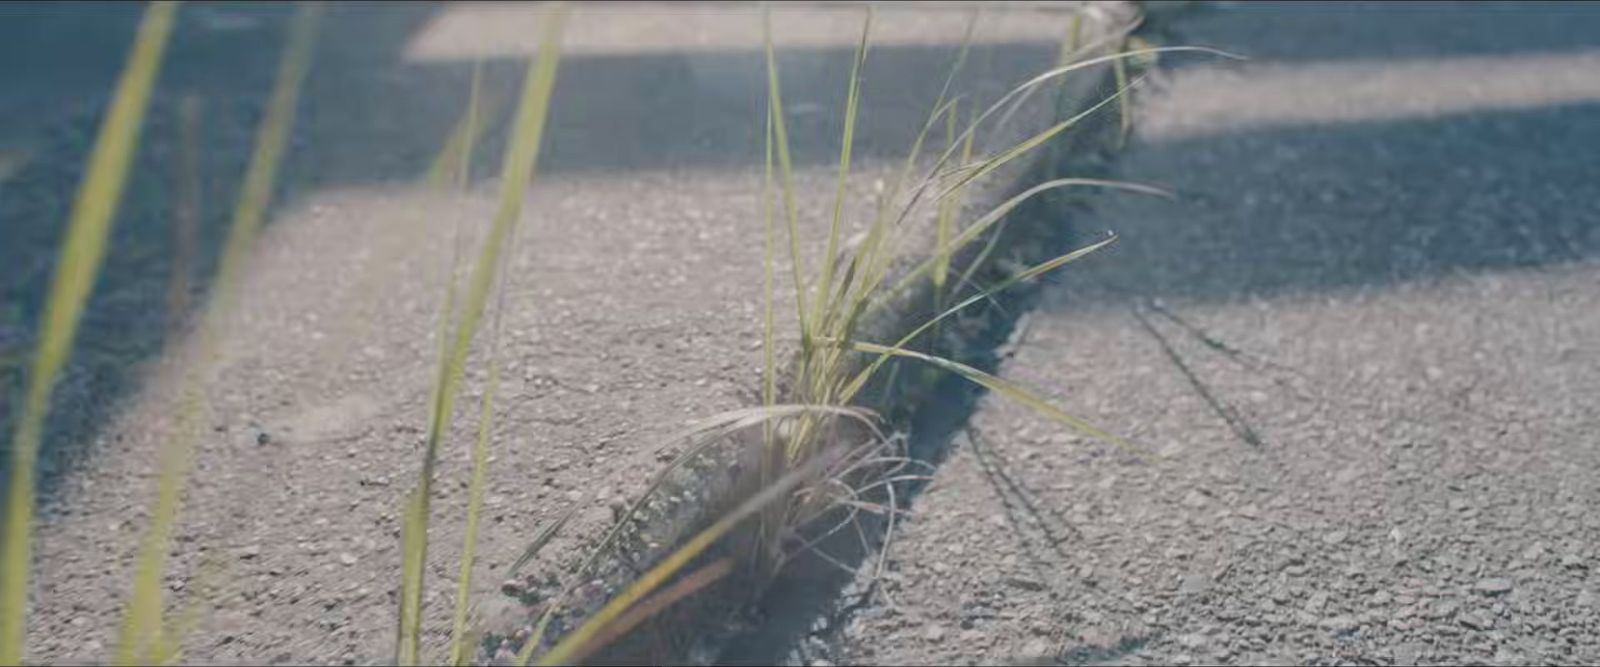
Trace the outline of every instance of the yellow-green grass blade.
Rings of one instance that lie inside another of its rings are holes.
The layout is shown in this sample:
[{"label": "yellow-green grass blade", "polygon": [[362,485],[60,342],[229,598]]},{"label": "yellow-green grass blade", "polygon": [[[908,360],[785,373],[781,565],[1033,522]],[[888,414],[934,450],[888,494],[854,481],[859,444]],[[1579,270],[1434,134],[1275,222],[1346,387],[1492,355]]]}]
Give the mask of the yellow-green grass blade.
[{"label": "yellow-green grass blade", "polygon": [[894,258],[892,250],[894,228],[887,222],[887,209],[891,202],[898,199],[900,190],[919,157],[927,135],[941,116],[954,118],[961,96],[945,99],[967,56],[971,39],[981,8],[974,10],[968,23],[961,48],[936,101],[933,110],[916,137],[901,169],[891,186],[881,199],[866,240],[851,259],[850,269],[853,274],[858,266],[865,267],[861,272],[863,277],[855,286],[854,294],[841,289],[841,298],[845,299],[846,322],[843,332],[852,331],[860,314],[891,265]]},{"label": "yellow-green grass blade", "polygon": [[162,447],[156,501],[137,557],[132,588],[124,610],[116,663],[131,664],[149,661],[163,637],[163,597],[161,581],[183,491],[192,461],[204,406],[204,387],[237,298],[237,287],[245,260],[257,235],[271,197],[283,151],[287,143],[299,97],[311,65],[322,4],[310,3],[298,7],[281,58],[268,108],[257,133],[255,145],[219,263],[212,302],[200,332],[198,365],[186,377],[174,430]]},{"label": "yellow-green grass blade", "polygon": [[176,619],[169,622],[152,646],[143,662],[147,664],[174,664],[181,661],[184,639],[198,626],[208,604],[215,585],[225,567],[218,552],[212,551],[202,562],[200,571],[190,589],[191,597],[181,610],[175,612]]},{"label": "yellow-green grass blade", "polygon": [[872,20],[875,12],[872,6],[868,5],[860,39],[852,65],[848,88],[837,178],[836,192],[829,234],[824,254],[821,259],[819,286],[812,311],[819,313],[829,312],[836,254],[840,231],[843,224],[843,209],[847,191],[846,186],[850,170],[856,120],[858,112],[861,69],[865,61]]},{"label": "yellow-green grass blade", "polygon": [[[505,285],[501,283],[491,334],[488,380],[481,397],[478,435],[472,454],[472,469],[468,491],[469,499],[457,590],[455,614],[451,639],[451,664],[461,665],[470,660],[467,621],[470,604],[470,593],[482,502],[486,480],[492,424],[494,395],[499,385],[499,360],[501,328],[504,312]],[[455,167],[454,180],[458,188],[464,190],[467,186],[476,134],[482,74],[482,59],[474,62],[468,105],[464,120],[463,142],[457,154],[462,158]],[[444,317],[449,318],[454,290],[455,265],[453,260],[448,279],[448,297]],[[516,236],[513,230],[511,242],[514,249]]]},{"label": "yellow-green grass blade", "polygon": [[594,651],[625,635],[636,626],[654,616],[678,601],[695,593],[730,573],[733,568],[733,559],[725,557],[688,574],[663,590],[638,603],[617,618],[586,645],[568,659],[571,664],[580,664]]},{"label": "yellow-green grass blade", "polygon": [[157,1],[144,12],[126,67],[118,82],[108,114],[102,124],[69,219],[66,238],[59,255],[39,334],[39,344],[12,442],[12,476],[5,520],[3,561],[0,565],[0,664],[16,664],[22,661],[26,615],[37,458],[49,402],[55,382],[69,355],[84,308],[101,266],[109,231],[138,142],[141,126],[174,21],[176,4]]},{"label": "yellow-green grass blade", "polygon": [[1017,385],[966,365],[943,358],[914,351],[857,341],[849,344],[852,349],[871,354],[886,354],[918,360],[956,374],[997,394],[1021,404],[1048,418],[1092,437],[1122,448],[1144,460],[1148,460],[1145,454],[1130,443],[1082,419],[1066,413],[1033,393]]},{"label": "yellow-green grass blade", "polygon": [[[1103,240],[1052,259],[1015,274],[988,289],[984,289],[941,312],[904,336],[891,347],[901,349],[943,320],[979,301],[991,298],[995,294],[1019,282],[1026,281],[1053,270],[1098,250],[1114,242],[1116,237],[1112,235]],[[858,392],[885,361],[891,356],[887,353],[883,353],[857,375],[840,397],[847,402]]]},{"label": "yellow-green grass blade", "polygon": [[[762,196],[764,227],[763,262],[763,327],[762,331],[763,367],[761,396],[763,406],[774,406],[777,396],[777,381],[775,303],[776,226],[773,205],[774,188],[773,161],[773,114],[769,112],[764,118],[764,170]],[[785,460],[775,426],[771,421],[763,424],[763,451],[760,456],[761,480],[762,486],[779,477]],[[761,531],[763,543],[778,530],[779,517],[770,511],[763,513]]]},{"label": "yellow-green grass blade", "polygon": [[432,481],[442,436],[453,414],[455,394],[463,373],[468,350],[482,316],[512,228],[519,218],[526,189],[534,174],[560,58],[560,39],[567,10],[566,5],[557,3],[547,13],[539,51],[528,68],[514,126],[513,137],[502,166],[499,203],[493,223],[472,272],[466,297],[452,334],[449,354],[441,359],[418,484],[407,505],[402,531],[402,577],[395,661],[408,666],[420,660],[423,587]]},{"label": "yellow-green grass blade", "polygon": [[938,195],[938,200],[942,201],[960,191],[971,183],[989,174],[1015,159],[1042,145],[1107,105],[1122,98],[1134,86],[1143,81],[1143,76],[1126,85],[1118,87],[1114,93],[1097,103],[1067,119],[1055,124],[1011,147],[983,161],[978,167],[963,174],[950,186]]},{"label": "yellow-green grass blade", "polygon": [[[492,428],[494,386],[499,382],[499,368],[493,359],[498,355],[491,351],[491,363],[488,374],[488,385],[484,388],[481,401],[477,439],[472,452],[472,469],[468,492],[469,498],[456,596],[450,659],[450,664],[463,664],[467,648],[463,643],[466,636],[470,593],[484,487]],[[499,348],[496,342],[491,344],[491,349]]]},{"label": "yellow-green grass blade", "polygon": [[[938,211],[936,237],[936,247],[944,248],[950,239],[957,218],[964,202],[960,190],[951,196],[940,201]],[[946,251],[935,256],[937,261],[932,278],[936,289],[936,298],[942,298],[943,290],[947,277],[951,255]],[[971,161],[975,135],[968,133],[963,143],[960,162],[965,165]],[[947,142],[955,142],[956,113],[953,109],[947,118]]]},{"label": "yellow-green grass blade", "polygon": [[[943,84],[930,113],[914,141],[901,170],[883,200],[885,204],[890,203],[897,198],[901,188],[909,177],[920,155],[925,138],[948,107],[953,107],[960,96],[950,99],[950,93],[969,56],[972,40],[982,7],[973,7],[965,27],[961,46]],[[884,213],[880,209],[879,216]]]},{"label": "yellow-green grass blade", "polygon": [[[954,197],[939,203],[938,212],[936,218],[936,247],[942,248],[948,243],[954,222],[955,211],[951,210],[951,206],[954,202]],[[931,279],[937,293],[942,293],[947,276],[949,261],[947,254],[941,254],[936,257],[937,261],[934,267]],[[955,143],[957,114],[953,112],[946,117],[946,141],[948,145]]]},{"label": "yellow-green grass blade", "polygon": [[[482,390],[477,438],[472,453],[472,468],[468,491],[468,505],[458,581],[451,647],[450,664],[463,664],[471,658],[467,641],[467,618],[470,605],[470,595],[482,504],[486,480],[493,420],[494,397],[498,389],[500,373],[499,363],[501,331],[504,314],[506,289],[503,276],[498,294],[496,309],[490,335],[489,367],[486,386]],[[514,249],[517,236],[513,230],[510,243]]]},{"label": "yellow-green grass blade", "polygon": [[[1133,108],[1125,96],[1118,99],[1119,117],[1119,127],[1118,144],[1119,148],[1125,144],[1132,127],[1133,118],[1132,116]],[[1128,87],[1129,83],[1126,61],[1119,59],[1112,62],[1115,84],[1118,89],[1124,89]],[[1122,44],[1119,49],[1125,50],[1127,44]]]},{"label": "yellow-green grass blade", "polygon": [[770,8],[763,5],[763,36],[768,86],[768,111],[772,124],[780,172],[780,181],[788,233],[792,278],[796,295],[797,318],[803,349],[810,349],[810,327],[805,302],[805,282],[802,275],[797,209],[795,198],[792,163],[781,94],[780,81],[772,38]]},{"label": "yellow-green grass blade", "polygon": [[[1074,62],[1042,73],[1019,85],[984,110],[967,128],[959,141],[964,142],[967,134],[975,133],[990,116],[1035,88],[1065,75],[1093,66],[1121,59],[1152,56],[1160,53],[1177,52],[1189,52],[1204,53],[1242,61],[1243,57],[1223,51],[1206,47],[1174,46],[1135,50],[1128,50],[1117,53]],[[957,150],[957,146],[949,146],[931,168],[936,174],[951,160]],[[902,212],[902,219],[913,208],[916,201],[936,179],[928,178],[916,189],[912,200]],[[984,165],[980,165],[976,168],[963,169],[964,180],[971,181],[970,175]],[[1095,106],[1102,106],[1114,98],[1109,97]]]},{"label": "yellow-green grass blade", "polygon": [[[1058,50],[1056,67],[1068,65],[1080,54],[1122,42],[1142,24],[1142,18],[1128,23],[1117,29],[1099,37],[1087,45],[1079,46],[1081,39],[1082,15],[1075,16],[1068,35],[1064,37]],[[1034,87],[1016,98],[997,122],[994,134],[998,134],[1008,125],[1015,114],[1021,110],[1027,100],[1041,89]],[[1058,104],[1061,96],[1065,91],[1065,87],[1057,85]],[[1112,60],[1113,67],[1122,60]]]},{"label": "yellow-green grass blade", "polygon": [[[949,145],[932,167],[930,174],[916,187],[910,200],[902,210],[896,226],[910,213],[927,190],[941,181],[941,176],[957,178],[956,182],[939,195],[940,201],[963,189],[974,180],[989,173],[1038,146],[1099,109],[1126,91],[1125,87],[1088,109],[981,163],[963,166],[940,172],[959,146],[964,146],[974,137],[977,130],[988,117],[1020,96],[1054,79],[1087,67],[1124,58],[1170,51],[1202,52],[1237,59],[1242,58],[1229,53],[1203,47],[1159,47],[1150,49],[1124,51],[1120,53],[1071,63],[1040,74],[1013,89],[988,107],[971,122],[955,144]],[[891,289],[879,292],[877,280],[870,281],[862,290],[874,293],[872,304],[881,303],[902,291],[932,265],[925,263],[923,268],[905,276]],[[964,245],[969,238],[955,246]]]},{"label": "yellow-green grass blade", "polygon": [[634,503],[625,511],[597,549],[579,570],[578,581],[586,580],[600,553],[616,539],[629,521],[665,483],[672,472],[681,467],[707,448],[735,433],[753,426],[808,415],[829,415],[846,417],[860,422],[879,436],[872,412],[863,409],[845,406],[810,404],[776,404],[778,405],[730,410],[701,421],[660,441],[647,451],[659,451],[672,444],[687,441],[689,446],[656,474],[651,483]]},{"label": "yellow-green grass blade", "polygon": [[[234,285],[244,264],[244,258],[255,240],[275,186],[278,165],[288,140],[295,109],[313,57],[317,24],[323,11],[321,3],[308,3],[299,6],[279,68],[274,90],[265,117],[257,135],[252,159],[245,176],[241,193],[234,210],[230,231],[224,246],[215,283],[221,285]],[[212,307],[213,318],[231,313],[233,294],[227,289],[221,291],[225,298]]]},{"label": "yellow-green grass blade", "polygon": [[[718,442],[744,429],[763,424],[808,415],[832,415],[853,419],[866,426],[875,437],[883,437],[874,422],[875,416],[871,411],[856,407],[810,404],[778,404],[729,410],[699,421],[656,442],[644,451],[662,451],[672,444],[687,442],[686,449],[657,473],[643,492],[616,520],[611,530],[597,543],[583,563],[577,568],[573,584],[567,587],[551,601],[539,625],[543,628],[580,584],[589,581],[600,559],[616,541],[632,519],[664,485],[672,473]],[[544,636],[542,630],[533,633],[524,651],[521,663],[526,663],[528,655]]]},{"label": "yellow-green grass blade", "polygon": [[886,294],[893,294],[902,291],[931,270],[940,254],[955,252],[977,238],[986,230],[1027,200],[1045,191],[1070,186],[1092,186],[1123,190],[1158,196],[1171,196],[1167,191],[1147,185],[1117,181],[1083,178],[1061,178],[1040,183],[1005,201],[969,225],[945,246],[936,249],[934,256],[927,258],[906,273]]},{"label": "yellow-green grass blade", "polygon": [[474,149],[490,119],[497,115],[504,100],[498,96],[488,96],[486,100],[480,93],[483,61],[479,59],[474,61],[468,107],[448,136],[445,144],[433,160],[424,181],[434,188],[442,188],[449,185],[464,186],[470,174]]},{"label": "yellow-green grass blade", "polygon": [[648,571],[540,658],[538,665],[569,665],[580,650],[590,650],[594,639],[606,631],[607,627],[637,602],[650,594],[752,514],[789,493],[811,477],[812,473],[822,469],[825,459],[817,457],[788,473],[782,478],[767,486],[688,541],[660,563]]}]

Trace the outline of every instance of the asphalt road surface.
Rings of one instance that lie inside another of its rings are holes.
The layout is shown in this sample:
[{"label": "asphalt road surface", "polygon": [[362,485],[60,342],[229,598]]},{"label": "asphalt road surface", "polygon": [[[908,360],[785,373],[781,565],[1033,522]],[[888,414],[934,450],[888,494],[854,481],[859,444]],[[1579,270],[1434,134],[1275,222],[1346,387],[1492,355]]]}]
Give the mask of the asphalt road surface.
[{"label": "asphalt road surface", "polygon": [[1136,130],[1117,167],[1121,177],[1175,188],[1177,203],[1109,197],[1073,224],[1086,233],[1110,228],[1122,236],[1116,248],[1068,269],[1024,331],[1004,374],[1160,456],[1151,463],[1071,433],[991,395],[897,537],[885,596],[857,615],[833,661],[891,664],[1054,662],[1073,664],[1593,664],[1600,655],[1600,213],[1596,145],[1600,145],[1600,5],[1210,3],[1172,18],[1151,36],[1166,43],[1210,45],[1252,56],[1243,66],[1190,61],[1171,64],[1138,100]]}]

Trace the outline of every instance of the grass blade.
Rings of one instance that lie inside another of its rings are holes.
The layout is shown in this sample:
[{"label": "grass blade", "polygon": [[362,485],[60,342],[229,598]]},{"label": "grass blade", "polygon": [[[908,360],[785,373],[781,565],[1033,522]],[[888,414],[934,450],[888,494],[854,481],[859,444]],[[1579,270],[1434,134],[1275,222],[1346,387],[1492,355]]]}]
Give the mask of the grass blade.
[{"label": "grass blade", "polygon": [[726,411],[700,421],[657,442],[644,451],[660,451],[675,443],[689,441],[685,450],[654,475],[651,482],[636,500],[617,518],[611,530],[597,543],[583,563],[577,568],[573,585],[569,585],[551,601],[536,630],[531,636],[520,655],[519,664],[525,664],[533,651],[543,640],[544,631],[555,614],[580,583],[589,581],[601,557],[616,541],[632,519],[664,485],[671,474],[705,450],[725,438],[753,426],[815,413],[855,419],[867,427],[875,437],[883,437],[873,421],[875,414],[857,407],[804,404],[779,404]]},{"label": "grass blade", "polygon": [[538,660],[538,665],[560,665],[573,663],[579,650],[591,650],[595,639],[635,603],[651,593],[749,516],[793,490],[823,466],[825,458],[817,457],[766,487],[704,530],[697,534],[667,558],[647,572]]},{"label": "grass blade", "polygon": [[[1037,277],[1103,248],[1117,239],[1112,235],[1101,241],[1065,254],[1015,274],[988,289],[984,289],[943,311],[904,336],[893,345],[893,349],[901,349],[946,318],[979,301],[991,298],[995,294],[1017,283]],[[849,401],[892,354],[882,353],[853,379],[851,383],[841,394],[842,400]]]},{"label": "grass blade", "polygon": [[508,575],[514,575],[533,559],[544,546],[575,516],[582,505],[576,504],[555,521],[547,525],[539,531],[529,545],[508,570]]},{"label": "grass blade", "polygon": [[1024,154],[1043,144],[1112,102],[1122,99],[1132,87],[1143,81],[1143,76],[1126,85],[1118,87],[1113,94],[1079,113],[1044,130],[984,161],[975,169],[970,170],[958,178],[956,182],[938,196],[938,200],[942,201],[960,191],[972,182],[985,176]]},{"label": "grass blade", "polygon": [[512,142],[504,157],[499,205],[493,223],[472,272],[467,295],[452,335],[449,353],[441,357],[418,485],[406,507],[402,530],[402,577],[395,660],[402,665],[417,664],[420,659],[423,587],[433,476],[441,441],[452,416],[456,390],[460,382],[470,344],[486,306],[489,292],[501,267],[501,259],[511,231],[520,216],[525,191],[534,174],[560,58],[560,40],[567,9],[564,4],[556,4],[548,11],[538,53],[528,68],[514,126]]},{"label": "grass blade", "polygon": [[214,296],[199,335],[197,366],[185,377],[174,431],[161,449],[157,496],[150,524],[137,556],[133,585],[124,611],[116,663],[131,664],[152,661],[165,642],[161,580],[183,490],[190,469],[204,406],[203,388],[217,357],[226,326],[235,306],[239,279],[270,202],[282,156],[286,146],[301,91],[311,65],[322,4],[308,3],[297,8],[280,61],[267,111],[261,123],[217,271]]},{"label": "grass blade", "polygon": [[102,124],[85,175],[75,199],[52,282],[39,335],[40,340],[12,443],[12,476],[5,520],[3,556],[0,560],[0,664],[18,664],[22,660],[31,557],[31,540],[37,460],[51,393],[70,352],[87,299],[98,275],[112,222],[138,142],[145,112],[174,22],[176,4],[159,1],[149,6],[142,17],[127,65],[118,82],[108,114]]},{"label": "grass blade", "polygon": [[[1133,119],[1131,103],[1124,97],[1118,99],[1119,118],[1118,148],[1124,146],[1131,131]],[[1112,62],[1115,85],[1119,90],[1129,87],[1129,81],[1126,60],[1119,59]]]},{"label": "grass blade", "polygon": [[173,232],[173,263],[167,291],[167,330],[175,333],[188,310],[194,261],[198,251],[201,198],[201,137],[203,106],[201,97],[192,94],[184,96],[179,105],[179,148],[174,177],[174,191],[176,195]]},{"label": "grass blade", "polygon": [[1018,206],[1040,193],[1061,187],[1078,186],[1092,186],[1123,190],[1158,196],[1171,197],[1167,191],[1147,185],[1116,181],[1082,178],[1063,178],[1049,181],[1036,185],[1002,203],[972,223],[946,245],[935,250],[935,254],[909,271],[892,287],[879,297],[886,297],[904,290],[926,273],[931,270],[940,255],[953,253],[979,237],[982,233]]},{"label": "grass blade", "polygon": [[875,354],[885,354],[915,359],[954,373],[989,390],[1032,409],[1044,416],[1090,436],[1122,448],[1147,461],[1146,455],[1130,443],[1082,419],[1066,413],[1026,389],[964,364],[919,352],[858,341],[850,343],[850,347],[857,351]]},{"label": "grass blade", "polygon": [[568,662],[579,665],[594,651],[620,638],[639,624],[659,613],[676,602],[719,580],[733,570],[733,561],[728,558],[723,558],[697,570],[626,611],[571,656]]},{"label": "grass blade", "polygon": [[[963,205],[962,191],[958,191],[951,196],[940,201],[937,214],[936,247],[945,248],[950,239],[956,219]],[[951,255],[947,251],[936,255],[936,262],[932,278],[937,294],[942,295],[948,272]],[[965,164],[971,161],[975,134],[968,134],[963,144],[960,163]],[[952,109],[947,118],[947,142],[952,143],[956,140],[956,110]]]},{"label": "grass blade", "polygon": [[[493,416],[494,397],[499,385],[499,354],[506,288],[502,277],[491,332],[488,379],[481,398],[478,434],[472,453],[472,468],[468,492],[469,497],[459,574],[451,646],[450,664],[459,665],[469,660],[467,620],[481,509],[486,481]],[[461,159],[455,168],[454,179],[458,188],[465,190],[470,174],[471,159],[476,139],[482,71],[482,61],[477,59],[474,63],[468,106],[464,120],[463,141],[458,153]],[[454,259],[449,276],[449,293],[454,294]],[[449,317],[451,299],[447,299],[444,316]],[[513,229],[510,244],[515,247],[516,235]]]},{"label": "grass blade", "polygon": [[763,35],[768,85],[768,112],[773,131],[780,170],[780,179],[789,238],[792,278],[796,295],[797,316],[803,349],[810,349],[810,329],[805,302],[805,283],[802,277],[797,208],[795,201],[792,164],[780,88],[780,82],[771,34],[770,7],[763,6]]},{"label": "grass blade", "polygon": [[836,193],[828,239],[822,261],[821,276],[812,312],[827,312],[831,295],[836,253],[840,232],[843,222],[843,210],[848,176],[850,169],[856,120],[858,112],[861,69],[865,61],[871,25],[875,12],[872,6],[868,5],[849,80],[838,170]]},{"label": "grass blade", "polygon": [[490,96],[486,99],[480,94],[483,60],[474,60],[468,106],[462,117],[453,128],[444,145],[431,164],[424,181],[432,187],[441,188],[453,184],[460,188],[464,187],[470,175],[474,149],[486,126],[489,119],[497,115],[503,99],[498,96]]},{"label": "grass blade", "polygon": [[[1016,87],[984,110],[969,126],[960,138],[961,142],[966,141],[966,134],[975,133],[990,116],[1041,85],[1076,71],[1097,65],[1121,59],[1150,56],[1171,52],[1189,52],[1204,53],[1237,60],[1244,60],[1243,56],[1205,47],[1193,47],[1175,46],[1132,50],[1070,63],[1045,72]],[[929,176],[914,192],[912,199],[902,211],[901,220],[909,213],[930,185],[938,180]],[[957,148],[953,145],[948,147],[932,167],[932,172],[937,173],[951,160]],[[957,168],[957,172],[970,175],[984,165],[971,168]],[[972,178],[965,178],[956,186],[963,186]],[[1096,108],[1109,102],[1113,98],[1108,98],[1099,103]],[[949,194],[948,189],[941,197]]]}]

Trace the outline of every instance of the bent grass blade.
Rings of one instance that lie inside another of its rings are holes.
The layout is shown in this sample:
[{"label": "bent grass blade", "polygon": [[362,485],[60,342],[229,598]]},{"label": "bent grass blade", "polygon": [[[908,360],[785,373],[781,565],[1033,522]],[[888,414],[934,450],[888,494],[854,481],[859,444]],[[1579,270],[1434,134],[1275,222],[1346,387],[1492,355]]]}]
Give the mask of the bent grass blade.
[{"label": "bent grass blade", "polygon": [[3,556],[0,560],[0,664],[16,664],[22,661],[25,637],[24,622],[27,604],[36,467],[51,392],[68,357],[87,300],[100,269],[111,224],[126,181],[152,91],[174,23],[176,3],[156,1],[145,10],[126,67],[118,81],[109,112],[103,122],[71,212],[39,332],[39,344],[12,442],[12,476],[5,520]]},{"label": "bent grass blade", "polygon": [[456,392],[464,372],[467,354],[487,304],[489,293],[499,271],[511,231],[519,219],[526,190],[536,171],[538,156],[560,60],[560,41],[568,8],[562,3],[548,9],[538,52],[527,71],[514,124],[512,142],[504,157],[499,203],[493,223],[474,266],[461,311],[453,329],[448,353],[440,357],[418,485],[406,504],[402,529],[402,577],[395,660],[402,665],[418,664],[420,657],[423,589],[433,477],[439,448],[453,413]]},{"label": "bent grass blade", "polygon": [[220,345],[237,301],[237,288],[245,263],[264,218],[291,129],[300,94],[311,65],[317,31],[323,8],[318,2],[298,6],[278,66],[276,80],[256,140],[217,270],[215,292],[199,334],[197,365],[185,377],[175,430],[162,446],[156,504],[152,511],[152,521],[139,550],[132,590],[124,612],[116,663],[129,664],[154,661],[164,645],[175,645],[179,638],[166,638],[161,585],[169,544],[192,460],[200,422],[205,411],[204,387],[220,354]]}]

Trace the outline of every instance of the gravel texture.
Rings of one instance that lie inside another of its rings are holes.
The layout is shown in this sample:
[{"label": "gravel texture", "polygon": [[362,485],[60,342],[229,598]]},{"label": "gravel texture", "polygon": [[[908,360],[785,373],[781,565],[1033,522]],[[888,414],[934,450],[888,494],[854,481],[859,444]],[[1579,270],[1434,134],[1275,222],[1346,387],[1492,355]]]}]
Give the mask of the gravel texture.
[{"label": "gravel texture", "polygon": [[[1123,177],[1175,187],[1177,204],[1106,197],[1073,223],[1081,232],[1114,229],[1123,237],[1116,248],[1068,269],[1021,331],[1004,375],[1132,441],[1148,459],[1070,433],[999,397],[989,397],[896,536],[881,594],[854,616],[825,660],[843,664],[1588,664],[1600,660],[1600,476],[1600,268],[1592,156],[1562,149],[1600,140],[1593,99],[1566,87],[1582,70],[1600,14],[1588,6],[1226,4],[1172,16],[1151,38],[1238,50],[1257,59],[1240,67],[1188,62],[1169,66],[1139,102],[1136,132],[1118,167]],[[1322,96],[1302,94],[1297,71],[1368,81],[1362,104],[1330,109]],[[1219,99],[1248,110],[1255,123],[1218,122]],[[1506,67],[1472,78],[1459,58],[1500,59]],[[1528,97],[1508,100],[1495,71],[1516,72]]]}]

